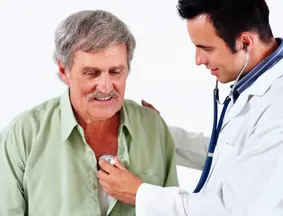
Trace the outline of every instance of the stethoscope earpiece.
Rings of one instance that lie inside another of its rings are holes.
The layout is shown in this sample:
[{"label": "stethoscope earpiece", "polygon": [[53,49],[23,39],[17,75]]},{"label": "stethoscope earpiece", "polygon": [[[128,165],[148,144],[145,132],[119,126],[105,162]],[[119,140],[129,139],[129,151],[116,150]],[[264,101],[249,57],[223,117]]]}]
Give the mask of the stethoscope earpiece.
[{"label": "stethoscope earpiece", "polygon": [[246,53],[248,52],[247,45],[243,44],[243,48]]}]

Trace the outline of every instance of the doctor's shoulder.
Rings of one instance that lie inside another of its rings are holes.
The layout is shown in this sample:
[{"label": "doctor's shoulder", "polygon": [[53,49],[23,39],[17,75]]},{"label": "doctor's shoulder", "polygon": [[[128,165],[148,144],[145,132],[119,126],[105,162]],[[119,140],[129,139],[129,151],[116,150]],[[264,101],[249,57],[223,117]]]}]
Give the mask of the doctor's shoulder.
[{"label": "doctor's shoulder", "polygon": [[275,119],[283,118],[283,102],[282,98],[283,94],[283,74],[282,76],[276,79],[260,100],[260,102],[259,107],[255,107],[261,109],[262,109],[263,115],[264,116],[268,114],[274,116]]},{"label": "doctor's shoulder", "polygon": [[263,96],[254,98],[253,109],[252,107],[253,114],[252,114],[255,123],[251,134],[259,134],[268,136],[272,134],[274,135],[279,134],[278,138],[283,136],[283,102],[282,98],[283,94],[283,75],[282,77],[277,78]]}]

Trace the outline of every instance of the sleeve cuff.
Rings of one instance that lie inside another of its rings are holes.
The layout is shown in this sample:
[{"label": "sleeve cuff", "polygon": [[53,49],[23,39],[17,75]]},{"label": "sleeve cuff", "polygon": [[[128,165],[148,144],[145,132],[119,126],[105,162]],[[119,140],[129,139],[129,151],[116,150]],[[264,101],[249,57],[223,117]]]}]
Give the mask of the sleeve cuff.
[{"label": "sleeve cuff", "polygon": [[164,188],[159,186],[151,185],[144,182],[139,188],[137,192],[136,201],[136,216],[153,216],[160,215],[164,216],[171,215],[169,216],[176,215],[185,215],[185,209],[183,205],[183,201],[184,197],[189,197],[189,193],[183,190],[178,187],[166,187]]},{"label": "sleeve cuff", "polygon": [[137,216],[142,216],[149,215],[147,216],[153,215],[147,210],[151,209],[151,211],[155,208],[160,208],[158,205],[159,202],[157,201],[159,200],[158,195],[158,191],[163,187],[147,184],[148,183],[143,183],[139,188],[137,192],[136,201],[136,212]]}]

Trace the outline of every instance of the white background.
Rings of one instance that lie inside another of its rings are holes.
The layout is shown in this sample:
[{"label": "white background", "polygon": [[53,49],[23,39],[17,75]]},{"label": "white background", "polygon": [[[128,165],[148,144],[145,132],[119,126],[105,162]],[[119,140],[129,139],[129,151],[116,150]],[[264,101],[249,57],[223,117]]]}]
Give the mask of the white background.
[{"label": "white background", "polygon": [[[130,76],[127,85],[126,97],[138,102],[142,99],[146,99],[157,107],[168,124],[182,127],[190,131],[201,131],[209,135],[212,122],[212,90],[216,81],[204,67],[197,67],[194,63],[194,48],[190,41],[186,31],[185,21],[181,20],[177,14],[176,5],[178,0],[82,0],[78,1],[70,0],[0,0],[0,86],[0,130],[16,115],[48,99],[61,95],[66,87],[59,80],[56,75],[57,69],[52,60],[54,45],[53,38],[55,29],[60,21],[73,12],[85,9],[102,9],[114,13],[129,26],[137,41],[137,46]],[[283,0],[267,0],[271,12],[270,21],[275,37],[283,36],[282,21]],[[180,183],[182,187],[191,191],[197,180],[199,173],[182,167],[178,167]],[[221,96],[224,98],[229,89],[228,85],[223,87]]]}]

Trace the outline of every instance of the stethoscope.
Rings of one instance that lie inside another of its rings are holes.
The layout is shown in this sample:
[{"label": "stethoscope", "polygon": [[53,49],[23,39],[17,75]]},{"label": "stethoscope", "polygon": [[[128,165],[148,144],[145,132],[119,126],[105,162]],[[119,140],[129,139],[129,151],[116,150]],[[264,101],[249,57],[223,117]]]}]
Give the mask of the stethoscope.
[{"label": "stethoscope", "polygon": [[[219,95],[218,80],[216,80],[216,85],[214,91],[213,90],[214,96],[214,117],[212,131],[210,142],[208,149],[208,153],[200,179],[193,193],[197,193],[201,190],[205,183],[208,177],[212,163],[213,156],[214,152],[220,132],[223,122],[225,114],[227,110],[229,104],[232,99],[234,91],[242,74],[246,68],[249,60],[249,53],[246,46],[244,44],[243,48],[245,52],[245,62],[236,79],[231,89],[229,94],[225,99],[223,103],[220,102]],[[223,107],[219,120],[219,122],[217,122],[218,118],[218,104],[223,106]]]},{"label": "stethoscope", "polygon": [[[227,98],[231,98],[234,92],[236,85],[237,85],[240,78],[242,74],[246,68],[249,60],[249,53],[246,46],[244,44],[243,48],[245,52],[245,62],[235,81],[231,89],[229,94],[226,98],[225,100],[227,100]],[[216,100],[219,105],[223,105],[225,102],[225,101],[222,103],[220,102],[219,95],[218,80],[216,80],[215,92],[216,96]]]},{"label": "stethoscope", "polygon": [[[245,61],[244,65],[238,75],[229,94],[223,103],[221,103],[219,99],[219,95],[218,80],[216,81],[216,85],[214,91],[214,119],[213,124],[212,133],[208,150],[208,154],[205,162],[202,174],[198,183],[194,191],[194,193],[196,193],[200,191],[204,185],[208,177],[210,170],[212,162],[214,152],[218,138],[223,122],[226,111],[230,101],[232,97],[236,86],[243,72],[246,68],[249,60],[249,54],[246,46],[244,46],[245,53],[246,53],[245,57]],[[107,161],[112,165],[114,165],[115,161],[114,157],[110,155],[104,155],[100,157],[103,158]],[[217,124],[218,112],[217,105],[223,105],[223,107],[220,118],[218,123]]]}]

